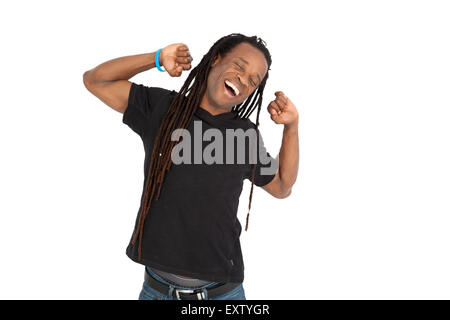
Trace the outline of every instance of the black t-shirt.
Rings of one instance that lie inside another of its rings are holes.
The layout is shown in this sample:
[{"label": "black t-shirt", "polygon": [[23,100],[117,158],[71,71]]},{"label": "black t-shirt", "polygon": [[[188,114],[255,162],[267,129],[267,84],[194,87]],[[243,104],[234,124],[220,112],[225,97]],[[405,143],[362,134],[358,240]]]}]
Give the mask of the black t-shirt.
[{"label": "black t-shirt", "polygon": [[[247,156],[245,163],[215,163],[209,164],[194,162],[195,139],[199,141],[194,132],[194,120],[197,128],[201,127],[202,134],[207,129],[217,128],[225,135],[226,129],[247,129],[257,127],[248,119],[240,119],[235,111],[214,115],[202,108],[198,108],[188,128],[192,142],[191,163],[171,164],[170,170],[166,172],[160,195],[158,200],[154,197],[143,227],[142,252],[142,259],[138,261],[138,240],[134,245],[130,242],[126,250],[127,256],[135,262],[168,272],[216,282],[244,282],[244,267],[240,243],[241,225],[236,216],[244,179],[251,180],[252,166]],[[140,84],[132,83],[129,94],[128,106],[123,115],[123,122],[141,137],[145,149],[144,172],[144,188],[145,186],[154,143],[159,128],[172,100],[178,92],[158,87],[148,87]],[[274,178],[279,163],[262,147],[262,152],[272,160],[266,164],[258,156],[254,181],[256,186],[264,186]],[[214,138],[209,141],[203,138],[200,143],[203,151]],[[261,168],[266,168],[266,172],[261,175]],[[145,190],[142,190],[141,206]],[[267,174],[267,168],[271,168],[271,173]],[[136,232],[137,218],[134,231]]]}]

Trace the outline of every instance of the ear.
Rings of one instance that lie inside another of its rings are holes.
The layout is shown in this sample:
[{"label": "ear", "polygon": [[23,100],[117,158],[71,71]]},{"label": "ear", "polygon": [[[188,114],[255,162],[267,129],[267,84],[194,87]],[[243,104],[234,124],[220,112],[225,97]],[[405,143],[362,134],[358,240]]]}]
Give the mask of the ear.
[{"label": "ear", "polygon": [[220,53],[218,53],[214,59],[212,65],[211,63],[211,67],[213,67],[217,65],[221,60],[222,59],[220,55]]}]

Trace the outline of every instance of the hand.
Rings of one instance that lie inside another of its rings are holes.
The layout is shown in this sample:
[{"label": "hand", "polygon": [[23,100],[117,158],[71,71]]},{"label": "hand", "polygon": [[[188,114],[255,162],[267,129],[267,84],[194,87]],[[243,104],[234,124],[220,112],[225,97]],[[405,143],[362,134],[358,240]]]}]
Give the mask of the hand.
[{"label": "hand", "polygon": [[187,70],[191,69],[191,62],[193,59],[190,54],[189,49],[185,44],[181,43],[177,43],[165,47],[161,50],[159,60],[161,66],[162,64],[171,77],[177,77],[181,76],[183,70]]},{"label": "hand", "polygon": [[276,100],[271,101],[267,109],[271,116],[271,119],[277,124],[281,124],[290,125],[298,123],[298,112],[295,106],[285,94],[281,91],[275,92]]}]

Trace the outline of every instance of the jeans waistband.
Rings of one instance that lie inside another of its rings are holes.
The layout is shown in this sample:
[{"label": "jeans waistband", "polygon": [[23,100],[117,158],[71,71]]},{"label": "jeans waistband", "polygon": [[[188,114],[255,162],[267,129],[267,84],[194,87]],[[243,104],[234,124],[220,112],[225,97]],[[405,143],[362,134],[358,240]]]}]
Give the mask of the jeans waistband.
[{"label": "jeans waistband", "polygon": [[171,286],[175,288],[183,289],[200,288],[208,288],[214,286],[218,284],[218,282],[210,282],[206,284],[199,286],[184,286],[179,284],[171,283],[167,281],[163,278],[154,272],[150,267],[146,266],[145,268],[148,273],[155,279],[160,282],[165,284],[166,285]]}]

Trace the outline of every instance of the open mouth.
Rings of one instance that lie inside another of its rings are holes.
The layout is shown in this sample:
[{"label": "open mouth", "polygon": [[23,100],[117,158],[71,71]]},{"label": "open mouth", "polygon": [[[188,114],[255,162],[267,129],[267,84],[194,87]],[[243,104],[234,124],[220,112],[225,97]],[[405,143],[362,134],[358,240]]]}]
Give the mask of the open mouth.
[{"label": "open mouth", "polygon": [[227,84],[227,81],[224,82],[225,90],[230,97],[235,97],[237,96],[234,90],[231,86]]}]

